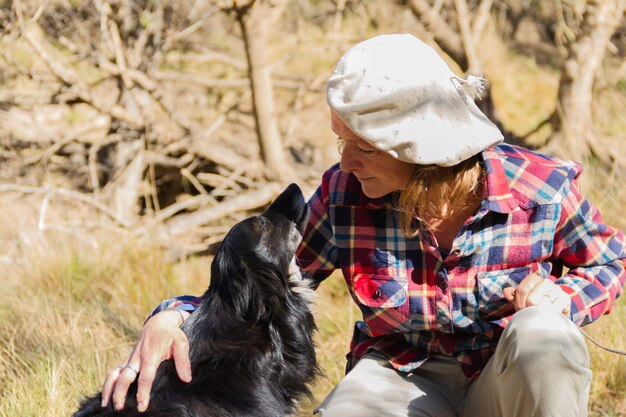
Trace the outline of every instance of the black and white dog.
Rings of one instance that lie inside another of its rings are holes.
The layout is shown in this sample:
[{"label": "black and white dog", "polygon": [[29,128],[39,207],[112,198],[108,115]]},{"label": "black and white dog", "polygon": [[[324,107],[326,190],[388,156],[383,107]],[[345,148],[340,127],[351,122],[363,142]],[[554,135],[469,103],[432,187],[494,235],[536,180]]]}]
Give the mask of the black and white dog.
[{"label": "black and white dog", "polygon": [[297,400],[310,393],[307,386],[319,373],[314,350],[313,334],[316,329],[307,296],[310,290],[300,277],[294,256],[308,219],[308,209],[300,189],[292,183],[270,206],[262,215],[249,218],[235,225],[223,240],[212,263],[210,284],[199,307],[185,322],[182,328],[189,340],[193,380],[188,384],[180,381],[171,360],[163,363],[156,374],[148,410],[140,414],[136,408],[136,381],[130,388],[124,410],[115,413],[110,404],[106,409],[100,406],[101,394],[85,400],[74,417],[98,416],[195,417],[283,417],[293,414],[297,407]]}]

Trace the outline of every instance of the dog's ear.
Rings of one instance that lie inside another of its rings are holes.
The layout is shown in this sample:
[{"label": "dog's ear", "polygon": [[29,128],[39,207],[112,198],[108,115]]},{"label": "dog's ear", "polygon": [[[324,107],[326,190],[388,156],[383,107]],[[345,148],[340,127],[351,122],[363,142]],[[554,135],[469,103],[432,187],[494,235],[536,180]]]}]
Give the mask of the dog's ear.
[{"label": "dog's ear", "polygon": [[231,310],[236,318],[246,321],[257,321],[264,317],[267,313],[261,288],[261,284],[256,272],[242,261],[241,257],[229,248],[225,247],[219,250],[214,259],[211,268],[211,280],[209,290],[217,292],[225,307]]}]

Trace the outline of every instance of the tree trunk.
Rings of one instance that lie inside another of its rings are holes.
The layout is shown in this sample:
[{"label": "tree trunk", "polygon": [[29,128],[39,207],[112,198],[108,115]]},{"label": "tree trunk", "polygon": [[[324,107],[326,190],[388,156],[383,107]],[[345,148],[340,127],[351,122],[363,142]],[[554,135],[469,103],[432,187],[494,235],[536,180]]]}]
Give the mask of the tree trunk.
[{"label": "tree trunk", "polygon": [[484,31],[484,29],[490,17],[490,13],[493,2],[493,0],[482,0],[479,5],[476,14],[474,21],[472,23],[472,36],[475,44],[479,44]]},{"label": "tree trunk", "polygon": [[269,55],[270,48],[268,44],[269,33],[280,16],[286,4],[285,0],[273,3],[265,0],[257,0],[247,7],[237,9],[237,19],[242,30],[246,53],[254,107],[255,119],[255,125],[259,141],[261,156],[267,168],[268,178],[276,180],[287,181],[292,177],[290,167],[284,152],[281,138],[276,119]]},{"label": "tree trunk", "polygon": [[469,10],[467,5],[466,0],[454,0],[454,4],[457,17],[457,22],[459,26],[465,53],[467,57],[468,64],[467,73],[474,74],[482,74],[483,70],[481,60],[480,60],[476,51],[476,45],[474,40],[470,22],[471,18]]},{"label": "tree trunk", "polygon": [[456,61],[463,70],[467,70],[467,58],[462,46],[462,41],[460,37],[454,30],[450,28],[446,21],[434,12],[427,0],[408,0],[408,3],[414,15],[421,21],[423,21],[432,33],[436,41],[440,46],[450,57]]},{"label": "tree trunk", "polygon": [[583,161],[592,153],[606,161],[616,155],[607,155],[607,149],[600,145],[593,132],[592,107],[593,85],[595,75],[602,62],[611,37],[621,20],[626,1],[622,0],[589,0],[581,28],[581,34],[571,46],[563,70],[559,86],[557,108],[552,121],[554,129],[557,133],[547,148],[551,150],[557,150],[576,160]]}]

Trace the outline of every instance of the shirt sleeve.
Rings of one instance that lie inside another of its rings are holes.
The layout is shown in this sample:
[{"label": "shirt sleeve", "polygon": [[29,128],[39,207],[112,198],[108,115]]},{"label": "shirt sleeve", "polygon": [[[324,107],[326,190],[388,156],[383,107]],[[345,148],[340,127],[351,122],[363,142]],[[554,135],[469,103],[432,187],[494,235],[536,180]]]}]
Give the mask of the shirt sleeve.
[{"label": "shirt sleeve", "polygon": [[577,181],[573,180],[569,191],[564,197],[561,216],[556,232],[554,242],[553,255],[569,269],[566,274],[554,281],[572,298],[571,309],[571,318],[579,327],[588,324],[611,311],[615,301],[620,295],[626,279],[625,265],[626,253],[626,245],[623,232],[604,223],[599,210],[581,195]]},{"label": "shirt sleeve", "polygon": [[322,183],[308,202],[310,218],[304,233],[303,238],[296,255],[303,277],[312,280],[315,288],[337,268],[337,250],[335,244],[335,239],[330,217],[329,192],[332,174],[336,169],[331,168],[323,175]]},{"label": "shirt sleeve", "polygon": [[162,311],[171,309],[187,311],[192,312],[198,307],[201,301],[202,297],[189,295],[184,295],[165,300],[158,305],[148,317],[149,318]]}]

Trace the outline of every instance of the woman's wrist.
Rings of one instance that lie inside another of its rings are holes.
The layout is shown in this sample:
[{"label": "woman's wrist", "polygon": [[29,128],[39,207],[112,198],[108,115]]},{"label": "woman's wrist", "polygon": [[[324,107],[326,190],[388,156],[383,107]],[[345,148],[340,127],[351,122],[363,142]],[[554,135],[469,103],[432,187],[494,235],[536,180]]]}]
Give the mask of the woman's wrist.
[{"label": "woman's wrist", "polygon": [[190,313],[184,310],[174,309],[176,308],[172,308],[163,310],[156,314],[153,318],[157,318],[160,323],[167,326],[171,326],[175,325],[178,327],[182,326],[186,319],[189,317]]},{"label": "woman's wrist", "polygon": [[179,316],[180,321],[179,326],[179,327],[182,326],[182,325],[189,316],[191,314],[183,310],[175,309],[173,310],[176,311]]}]

